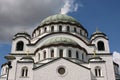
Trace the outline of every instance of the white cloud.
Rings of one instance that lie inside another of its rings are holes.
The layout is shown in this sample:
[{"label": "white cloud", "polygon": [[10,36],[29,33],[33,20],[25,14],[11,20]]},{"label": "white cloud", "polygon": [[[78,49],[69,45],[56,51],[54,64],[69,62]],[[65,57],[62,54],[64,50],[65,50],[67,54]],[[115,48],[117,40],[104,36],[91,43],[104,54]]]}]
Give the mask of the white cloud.
[{"label": "white cloud", "polygon": [[63,6],[64,6],[64,4],[63,0],[28,0],[30,1],[26,0],[0,0],[0,42],[7,42],[11,40],[12,40],[12,36],[18,32],[26,30],[27,31],[31,31],[29,32],[33,31],[30,29],[34,28],[40,24],[40,21],[44,19],[44,18],[54,14],[58,13],[60,8]]},{"label": "white cloud", "polygon": [[[116,51],[114,51],[113,54],[113,61],[117,63],[118,65],[119,63],[119,67],[120,65],[120,53]],[[119,68],[119,73],[120,71],[120,67]]]},{"label": "white cloud", "polygon": [[66,14],[70,12],[74,12],[77,11],[78,7],[78,3],[75,3],[75,0],[64,0],[65,5],[61,8],[61,14]]},{"label": "white cloud", "polygon": [[60,9],[61,9],[61,13],[66,14],[70,12],[77,11],[78,7],[79,6],[82,4],[75,3],[75,0],[28,0],[30,1],[26,0],[0,0],[0,42],[11,42],[13,35],[17,33],[17,32],[26,31],[32,32],[34,28],[40,24],[41,20],[42,20],[47,17],[51,15],[53,15],[57,13],[60,13]]}]

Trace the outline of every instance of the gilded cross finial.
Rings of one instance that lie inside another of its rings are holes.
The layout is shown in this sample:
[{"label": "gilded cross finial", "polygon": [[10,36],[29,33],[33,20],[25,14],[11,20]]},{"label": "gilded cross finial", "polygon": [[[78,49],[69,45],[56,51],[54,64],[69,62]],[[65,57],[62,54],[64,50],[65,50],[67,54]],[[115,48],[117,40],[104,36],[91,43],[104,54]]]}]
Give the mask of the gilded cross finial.
[{"label": "gilded cross finial", "polygon": [[96,32],[99,31],[98,27],[96,27]]},{"label": "gilded cross finial", "polygon": [[62,10],[60,7],[60,12],[59,12],[61,15]]},{"label": "gilded cross finial", "polygon": [[94,48],[94,49],[93,53],[95,58],[96,55],[96,48]]},{"label": "gilded cross finial", "polygon": [[29,54],[29,50],[26,51],[28,57]]}]

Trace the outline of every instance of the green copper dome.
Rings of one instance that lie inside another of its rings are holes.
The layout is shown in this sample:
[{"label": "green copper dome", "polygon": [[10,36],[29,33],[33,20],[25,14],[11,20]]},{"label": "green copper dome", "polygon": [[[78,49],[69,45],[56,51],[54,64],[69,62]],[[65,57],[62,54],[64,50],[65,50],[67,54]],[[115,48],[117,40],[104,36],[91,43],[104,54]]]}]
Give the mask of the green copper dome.
[{"label": "green copper dome", "polygon": [[54,38],[53,38],[47,41],[44,45],[57,44],[61,43],[66,44],[78,45],[75,41],[68,38],[62,37],[56,37]]},{"label": "green copper dome", "polygon": [[55,14],[57,15],[53,15],[46,18],[41,22],[40,26],[45,25],[43,24],[48,24],[54,22],[52,23],[61,22],[68,22],[73,24],[77,24],[80,25],[79,22],[72,17],[64,14]]}]

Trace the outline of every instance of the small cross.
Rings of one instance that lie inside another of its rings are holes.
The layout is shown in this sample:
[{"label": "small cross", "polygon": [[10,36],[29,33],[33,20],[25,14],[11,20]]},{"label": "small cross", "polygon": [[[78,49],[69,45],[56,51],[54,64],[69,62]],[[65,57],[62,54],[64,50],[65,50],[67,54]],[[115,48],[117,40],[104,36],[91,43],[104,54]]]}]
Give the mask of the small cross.
[{"label": "small cross", "polygon": [[95,47],[93,53],[94,51],[94,58],[96,55],[96,49]]},{"label": "small cross", "polygon": [[29,50],[25,51],[27,52],[27,57],[29,54]]}]

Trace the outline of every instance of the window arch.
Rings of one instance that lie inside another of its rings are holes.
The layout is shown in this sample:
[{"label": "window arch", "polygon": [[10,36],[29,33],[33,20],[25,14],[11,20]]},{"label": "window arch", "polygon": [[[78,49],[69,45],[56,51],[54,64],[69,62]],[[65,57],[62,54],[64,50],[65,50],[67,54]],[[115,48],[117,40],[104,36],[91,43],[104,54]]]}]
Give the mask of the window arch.
[{"label": "window arch", "polygon": [[101,72],[101,67],[97,66],[96,68],[95,66],[95,76],[100,77],[102,75]]},{"label": "window arch", "polygon": [[82,60],[84,60],[84,53],[82,53]]},{"label": "window arch", "polygon": [[76,28],[74,26],[74,32],[77,32]]},{"label": "window arch", "polygon": [[77,50],[76,53],[76,58],[79,59],[79,54]]},{"label": "window arch", "polygon": [[43,53],[43,57],[45,60],[46,56],[46,51],[44,51]]},{"label": "window arch", "polygon": [[16,50],[19,51],[23,51],[24,44],[23,41],[19,41],[18,43],[17,41]]},{"label": "window arch", "polygon": [[51,53],[51,57],[54,57],[54,50],[52,48]]},{"label": "window arch", "polygon": [[28,68],[27,67],[23,67],[21,71],[21,76],[23,77],[27,77],[28,75]]},{"label": "window arch", "polygon": [[40,53],[38,53],[38,62],[40,59]]},{"label": "window arch", "polygon": [[59,29],[59,31],[62,32],[62,26],[60,24]]},{"label": "window arch", "polygon": [[39,29],[39,36],[41,33],[41,29]]},{"label": "window arch", "polygon": [[67,27],[67,32],[69,32],[70,31],[70,27],[68,25]]},{"label": "window arch", "polygon": [[82,30],[80,30],[80,35],[82,35]]},{"label": "window arch", "polygon": [[97,44],[99,52],[100,51],[104,51],[105,50],[104,43],[103,41],[99,41]]},{"label": "window arch", "polygon": [[47,32],[47,28],[45,26],[44,31],[45,32]]},{"label": "window arch", "polygon": [[63,57],[63,49],[60,49],[59,52],[59,56],[62,57]]},{"label": "window arch", "polygon": [[68,57],[72,57],[72,53],[71,50],[68,50]]},{"label": "window arch", "polygon": [[5,72],[7,73],[8,72],[8,68],[6,66]]},{"label": "window arch", "polygon": [[51,27],[51,32],[54,32],[54,26]]}]

